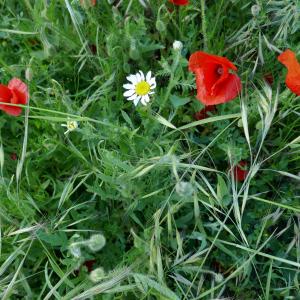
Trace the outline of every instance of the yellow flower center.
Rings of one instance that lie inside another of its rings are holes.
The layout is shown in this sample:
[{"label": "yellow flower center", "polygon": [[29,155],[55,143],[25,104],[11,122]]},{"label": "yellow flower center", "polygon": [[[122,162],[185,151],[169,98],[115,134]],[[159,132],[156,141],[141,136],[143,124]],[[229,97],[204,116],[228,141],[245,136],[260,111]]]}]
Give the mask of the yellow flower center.
[{"label": "yellow flower center", "polygon": [[149,93],[150,89],[150,85],[145,81],[142,81],[135,85],[135,91],[138,96],[143,96]]}]

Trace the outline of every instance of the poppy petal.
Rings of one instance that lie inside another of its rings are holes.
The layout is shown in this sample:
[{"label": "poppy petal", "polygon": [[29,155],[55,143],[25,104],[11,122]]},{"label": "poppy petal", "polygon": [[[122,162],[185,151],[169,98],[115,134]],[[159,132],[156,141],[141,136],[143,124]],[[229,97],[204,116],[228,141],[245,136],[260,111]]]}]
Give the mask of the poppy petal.
[{"label": "poppy petal", "polygon": [[189,68],[193,73],[193,70],[203,66],[202,65],[209,62],[212,63],[221,64],[219,65],[227,66],[227,68],[234,70],[232,71],[237,71],[236,67],[230,60],[225,57],[223,57],[211,54],[201,51],[197,51],[190,56],[189,63]]},{"label": "poppy petal", "polygon": [[188,5],[189,3],[189,1],[187,0],[169,0],[169,2],[173,3],[173,4],[181,6],[184,5]]},{"label": "poppy petal", "polygon": [[22,108],[20,107],[11,106],[7,105],[0,105],[0,110],[2,110],[6,112],[8,114],[13,116],[17,116],[21,115],[22,111]]},{"label": "poppy petal", "polygon": [[205,88],[204,81],[204,74],[200,69],[195,73],[196,77],[197,93],[197,97],[203,104],[208,105],[214,105],[224,103],[229,101],[237,97],[237,96],[241,90],[241,83],[240,79],[237,75],[233,74],[229,74],[228,77],[219,87],[218,93],[212,95],[208,93]]},{"label": "poppy petal", "polygon": [[284,65],[285,65],[288,70],[288,72],[286,76],[285,82],[287,86],[291,91],[299,96],[300,96],[300,64],[297,60],[296,56],[294,52],[288,49],[282,53],[278,56],[278,60]]},{"label": "poppy petal", "polygon": [[10,103],[11,97],[12,99],[12,94],[10,89],[8,87],[1,84],[0,85],[0,102],[3,102]]},{"label": "poppy petal", "polygon": [[13,96],[15,96],[12,103],[19,104],[26,104],[29,98],[27,85],[24,82],[17,78],[13,78],[10,82],[9,81],[8,88],[12,90],[15,95]]}]

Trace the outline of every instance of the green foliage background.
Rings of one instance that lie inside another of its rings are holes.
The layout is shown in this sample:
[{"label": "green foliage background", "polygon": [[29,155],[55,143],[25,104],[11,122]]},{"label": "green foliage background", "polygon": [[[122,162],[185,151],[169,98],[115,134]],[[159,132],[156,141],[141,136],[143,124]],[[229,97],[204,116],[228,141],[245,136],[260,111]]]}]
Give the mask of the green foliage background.
[{"label": "green foliage background", "polygon": [[[30,95],[30,103],[23,116],[16,118],[0,113],[1,142],[0,219],[1,224],[0,257],[0,291],[2,299],[215,299],[230,297],[237,299],[299,299],[300,241],[300,226],[299,183],[300,111],[299,98],[286,89],[284,82],[285,69],[277,60],[277,55],[287,47],[299,53],[299,24],[300,2],[296,0],[210,0],[191,0],[187,7],[175,7],[167,1],[149,0],[97,1],[95,8],[69,0],[6,1],[0,0],[0,43],[1,83],[5,84],[13,77],[25,78],[26,69]],[[217,112],[208,119],[194,123],[193,114],[203,107],[195,97],[195,79],[187,68],[189,55],[198,50],[228,57],[236,64],[243,82],[243,91],[239,99],[217,106]],[[151,70],[156,77],[158,85],[150,106],[136,108],[123,97],[123,85],[128,74]],[[243,183],[236,183],[231,168],[241,160],[248,161],[249,175]],[[99,234],[106,239],[106,245],[96,252],[90,248],[91,238]],[[66,135],[61,124],[71,119],[79,122],[79,129]],[[173,40],[183,41],[182,52],[172,49]],[[271,86],[263,79],[270,74],[275,78]],[[96,273],[87,269],[86,262],[91,260]],[[17,160],[11,158],[15,152]]]}]

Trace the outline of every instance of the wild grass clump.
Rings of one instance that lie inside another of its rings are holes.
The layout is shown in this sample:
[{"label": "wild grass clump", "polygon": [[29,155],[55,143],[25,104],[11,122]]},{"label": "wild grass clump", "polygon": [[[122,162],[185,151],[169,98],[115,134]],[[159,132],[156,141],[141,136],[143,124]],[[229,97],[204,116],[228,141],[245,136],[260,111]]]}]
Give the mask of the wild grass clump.
[{"label": "wild grass clump", "polygon": [[[13,77],[22,78],[29,87],[30,100],[23,108],[22,116],[14,117],[1,112],[0,123],[0,196],[0,289],[1,299],[243,299],[299,299],[300,279],[300,160],[300,111],[299,98],[288,89],[284,83],[285,71],[277,59],[278,54],[288,48],[299,54],[299,1],[193,0],[186,6],[175,6],[167,1],[134,0],[100,1],[94,6],[86,0],[34,1],[1,1],[0,40],[1,83],[6,84]],[[204,107],[196,98],[195,76],[188,70],[188,59],[197,50],[228,57],[237,67],[244,88],[235,100],[220,105],[201,120],[194,120],[194,114]],[[127,75],[151,71],[158,84],[148,106],[134,105],[123,96]],[[237,180],[237,172],[242,172],[242,180]]]}]

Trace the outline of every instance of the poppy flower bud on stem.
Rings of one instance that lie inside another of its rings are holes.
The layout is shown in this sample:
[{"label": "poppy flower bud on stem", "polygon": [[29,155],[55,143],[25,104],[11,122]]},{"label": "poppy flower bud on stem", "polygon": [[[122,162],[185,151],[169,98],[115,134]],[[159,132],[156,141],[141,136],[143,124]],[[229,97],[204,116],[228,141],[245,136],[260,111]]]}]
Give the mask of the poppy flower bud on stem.
[{"label": "poppy flower bud on stem", "polygon": [[258,16],[260,12],[261,9],[259,5],[253,5],[251,8],[251,12],[254,17]]},{"label": "poppy flower bud on stem", "polygon": [[135,39],[132,39],[130,45],[129,55],[131,59],[136,60],[138,60],[140,57],[140,53],[138,49],[137,50],[136,41]]},{"label": "poppy flower bud on stem", "polygon": [[159,32],[163,32],[166,31],[166,27],[163,21],[159,19],[156,21],[156,28]]},{"label": "poppy flower bud on stem", "polygon": [[90,279],[91,281],[96,283],[97,282],[101,281],[105,276],[105,272],[103,268],[101,267],[98,268],[94,270],[90,273]]},{"label": "poppy flower bud on stem", "polygon": [[180,51],[183,47],[183,43],[180,41],[175,40],[173,43],[173,49],[177,51]]},{"label": "poppy flower bud on stem", "polygon": [[32,69],[29,67],[27,69],[26,67],[25,73],[25,77],[27,81],[31,81],[33,77]]},{"label": "poppy flower bud on stem", "polygon": [[94,236],[93,234],[87,242],[87,245],[90,249],[92,251],[98,251],[102,249],[104,247],[106,243],[106,239],[105,238],[102,234],[95,234]]}]

